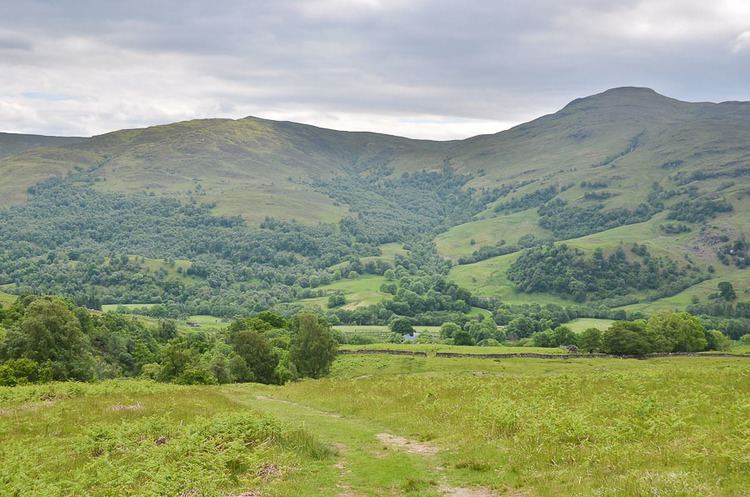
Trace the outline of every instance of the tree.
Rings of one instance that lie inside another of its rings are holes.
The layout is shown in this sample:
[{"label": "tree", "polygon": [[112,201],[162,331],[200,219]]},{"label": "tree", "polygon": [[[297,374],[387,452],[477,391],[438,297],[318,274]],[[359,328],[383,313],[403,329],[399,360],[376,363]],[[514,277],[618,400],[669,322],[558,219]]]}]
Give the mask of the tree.
[{"label": "tree", "polygon": [[256,318],[269,324],[274,328],[287,328],[289,325],[288,321],[283,317],[276,313],[272,311],[263,311],[257,314]]},{"label": "tree", "polygon": [[177,336],[177,328],[175,322],[170,320],[168,321],[160,320],[158,325],[158,329],[157,334],[160,340],[165,341],[169,341]]},{"label": "tree", "polygon": [[569,328],[565,326],[557,326],[552,332],[552,339],[555,346],[573,345],[577,345],[578,341],[577,335]]},{"label": "tree", "polygon": [[714,350],[721,351],[729,349],[731,343],[728,337],[718,330],[707,330],[706,332],[707,350]]},{"label": "tree", "polygon": [[440,337],[444,339],[448,339],[453,338],[456,333],[462,329],[455,323],[450,322],[446,322],[441,326],[440,331]]},{"label": "tree", "polygon": [[695,317],[685,312],[668,312],[654,315],[648,321],[646,330],[664,338],[664,348],[656,351],[660,352],[693,352],[705,350],[707,343],[705,336],[705,331],[698,318]]},{"label": "tree", "polygon": [[300,375],[315,378],[320,378],[328,373],[337,353],[337,344],[328,325],[313,313],[302,313],[297,316],[295,322],[296,331],[291,342],[289,356],[290,360],[296,367]]},{"label": "tree", "polygon": [[343,293],[337,292],[329,296],[327,304],[329,308],[333,308],[342,306],[346,304],[346,299]]},{"label": "tree", "polygon": [[611,325],[609,329],[603,333],[603,343],[605,352],[616,355],[642,355],[654,352],[654,342],[646,331],[646,323],[643,321],[617,321]]},{"label": "tree", "polygon": [[602,331],[596,328],[588,328],[581,333],[578,338],[578,347],[583,351],[589,353],[593,353],[601,351],[603,346],[603,335]]},{"label": "tree", "polygon": [[507,326],[506,330],[508,337],[522,338],[529,337],[538,329],[533,319],[526,316],[520,316],[510,321]]},{"label": "tree", "polygon": [[467,346],[474,345],[474,340],[469,332],[460,328],[453,333],[453,344],[458,345]]},{"label": "tree", "polygon": [[94,366],[91,348],[88,338],[83,332],[79,321],[62,300],[55,298],[40,298],[27,305],[20,325],[8,331],[6,339],[7,354],[9,358],[28,358],[43,366],[49,364],[53,380],[89,380],[93,378]]},{"label": "tree", "polygon": [[274,372],[279,360],[278,356],[274,351],[269,342],[262,334],[255,330],[251,329],[247,329],[231,332],[229,341],[235,353],[242,359],[249,370],[252,374],[251,377],[237,378],[241,381],[255,381],[268,384],[274,382]]},{"label": "tree", "polygon": [[719,292],[721,297],[722,298],[727,301],[731,301],[736,300],[737,296],[732,284],[729,282],[720,282],[718,285]]},{"label": "tree", "polygon": [[393,320],[390,326],[391,331],[398,334],[402,335],[414,335],[415,330],[414,329],[411,322],[408,318],[400,317]]}]

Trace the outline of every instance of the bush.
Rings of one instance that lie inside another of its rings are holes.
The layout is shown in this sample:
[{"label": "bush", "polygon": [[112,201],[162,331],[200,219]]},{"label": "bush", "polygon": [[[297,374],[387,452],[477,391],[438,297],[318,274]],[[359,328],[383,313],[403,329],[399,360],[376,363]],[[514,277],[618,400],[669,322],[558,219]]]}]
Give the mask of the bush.
[{"label": "bush", "polygon": [[470,333],[467,331],[459,328],[452,336],[453,342],[455,345],[466,346],[474,345],[474,340]]},{"label": "bush", "polygon": [[461,331],[461,327],[454,323],[450,322],[446,322],[441,326],[440,331],[440,337],[443,339],[449,339],[454,337],[457,332]]},{"label": "bush", "polygon": [[31,359],[21,358],[23,359],[14,359],[7,361],[0,366],[0,386],[12,386],[21,385],[29,383],[40,383],[50,381],[52,373],[50,367],[40,367],[40,365]]},{"label": "bush", "polygon": [[705,336],[707,344],[706,350],[724,351],[729,349],[731,345],[730,339],[719,330],[707,330]]}]

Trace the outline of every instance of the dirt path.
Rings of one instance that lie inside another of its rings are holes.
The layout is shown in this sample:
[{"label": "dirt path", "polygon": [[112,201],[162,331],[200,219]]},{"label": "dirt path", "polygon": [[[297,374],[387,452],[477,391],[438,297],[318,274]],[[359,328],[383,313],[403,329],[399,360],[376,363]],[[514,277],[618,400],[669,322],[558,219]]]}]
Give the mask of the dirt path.
[{"label": "dirt path", "polygon": [[[335,459],[321,463],[321,473],[316,475],[295,475],[302,479],[309,478],[309,488],[316,488],[316,495],[334,497],[398,496],[404,494],[435,497],[505,497],[486,488],[467,488],[450,485],[452,468],[446,466],[444,457],[448,455],[449,451],[435,444],[415,440],[384,430],[382,426],[367,420],[357,419],[297,402],[274,397],[270,389],[256,386],[232,386],[225,389],[226,396],[231,400],[261,412],[269,414],[286,423],[302,427],[311,432],[323,442],[336,449],[337,455]],[[415,484],[423,486],[418,493],[412,493],[408,486]],[[329,482],[321,489],[320,479]],[[306,484],[296,481],[295,488]],[[271,493],[262,497],[284,494]]]}]

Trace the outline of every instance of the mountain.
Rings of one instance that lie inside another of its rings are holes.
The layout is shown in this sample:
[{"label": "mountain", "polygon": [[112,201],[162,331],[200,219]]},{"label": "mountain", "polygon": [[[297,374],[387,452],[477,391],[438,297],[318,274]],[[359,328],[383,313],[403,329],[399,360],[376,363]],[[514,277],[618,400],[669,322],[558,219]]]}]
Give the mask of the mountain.
[{"label": "mountain", "polygon": [[[86,139],[0,136],[0,175],[8,179],[0,185],[0,203],[24,206],[28,188],[51,176],[70,176],[85,181],[98,192],[112,192],[208,203],[214,215],[241,215],[252,227],[267,218],[295,219],[309,225],[352,219],[381,226],[379,234],[368,233],[369,239],[403,244],[410,230],[430,229],[441,255],[457,263],[449,277],[479,295],[496,296],[508,302],[542,301],[564,303],[574,294],[568,284],[522,290],[520,283],[509,280],[509,268],[520,271],[518,259],[544,242],[554,241],[581,250],[577,257],[583,261],[599,248],[606,256],[622,249],[626,262],[677,267],[657,288],[635,280],[647,277],[634,274],[627,293],[585,291],[578,280],[579,300],[596,292],[610,306],[630,305],[631,309],[655,309],[661,306],[682,306],[711,297],[719,280],[726,279],[742,289],[750,287],[750,279],[738,268],[745,263],[750,183],[750,102],[692,103],[672,99],[645,88],[623,87],[573,101],[559,111],[499,133],[446,142],[416,140],[373,133],[354,133],[255,118],[200,120],[115,132]],[[374,280],[362,305],[388,297],[379,291],[380,281]],[[647,259],[632,250],[633,243],[647,247]],[[354,237],[365,237],[361,227],[349,227]],[[444,179],[418,175],[430,170]]]},{"label": "mountain", "polygon": [[238,120],[220,119],[198,120],[142,129],[124,130],[97,136],[83,142],[38,148],[0,159],[0,173],[15,180],[0,187],[0,194],[11,202],[24,200],[19,192],[52,174],[63,175],[77,168],[99,181],[99,188],[106,191],[147,192],[184,198],[198,186],[207,195],[204,200],[217,203],[221,214],[240,214],[251,220],[261,220],[267,215],[329,221],[339,219],[346,210],[334,206],[330,200],[304,185],[314,178],[329,177],[338,173],[345,167],[362,169],[383,164],[402,164],[415,169],[430,168],[440,161],[444,144],[370,133],[341,132],[288,122],[278,122],[250,117]]},{"label": "mountain", "polygon": [[0,158],[13,155],[18,154],[27,150],[39,147],[49,147],[62,146],[81,142],[86,140],[85,138],[69,137],[56,137],[26,134],[6,133],[0,132]]}]

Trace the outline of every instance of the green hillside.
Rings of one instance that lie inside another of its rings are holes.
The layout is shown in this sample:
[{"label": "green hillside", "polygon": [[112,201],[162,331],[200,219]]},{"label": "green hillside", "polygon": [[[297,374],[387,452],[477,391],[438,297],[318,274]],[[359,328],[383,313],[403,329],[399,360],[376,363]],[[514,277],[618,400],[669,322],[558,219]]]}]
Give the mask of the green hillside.
[{"label": "green hillside", "polygon": [[[644,88],[618,88],[572,102],[559,111],[500,133],[447,142],[422,141],[372,133],[352,133],[256,118],[199,120],[110,133],[88,139],[0,138],[0,203],[0,218],[8,227],[0,243],[0,283],[7,292],[41,291],[69,295],[80,303],[106,304],[159,303],[180,316],[213,314],[227,317],[277,305],[326,307],[329,295],[343,293],[347,304],[325,311],[357,324],[382,324],[394,315],[405,315],[427,326],[480,307],[495,314],[499,305],[535,302],[651,313],[661,309],[695,307],[696,312],[747,317],[737,307],[748,298],[748,209],[750,205],[750,103],[691,103],[674,100]],[[720,282],[732,282],[737,296],[731,301],[716,300]]]},{"label": "green hillside", "polygon": [[15,155],[34,148],[45,147],[55,147],[84,142],[86,138],[68,137],[57,137],[37,135],[10,133],[6,133],[0,132],[0,158],[8,156]]},{"label": "green hillside", "polygon": [[132,193],[145,192],[181,198],[199,197],[201,201],[217,203],[217,213],[225,215],[241,215],[252,221],[259,221],[268,215],[312,221],[337,221],[346,211],[345,207],[335,206],[330,198],[315,191],[308,185],[313,179],[329,177],[341,173],[344,167],[360,169],[386,164],[403,162],[413,169],[434,168],[442,165],[442,157],[436,158],[445,145],[370,133],[350,133],[285,122],[275,122],[251,117],[238,120],[218,119],[198,120],[140,129],[118,131],[94,137],[84,142],[58,147],[38,148],[0,161],[0,172],[16,179],[0,187],[1,197],[17,202],[27,187],[53,174],[62,175],[78,169],[96,181],[98,190]]}]

